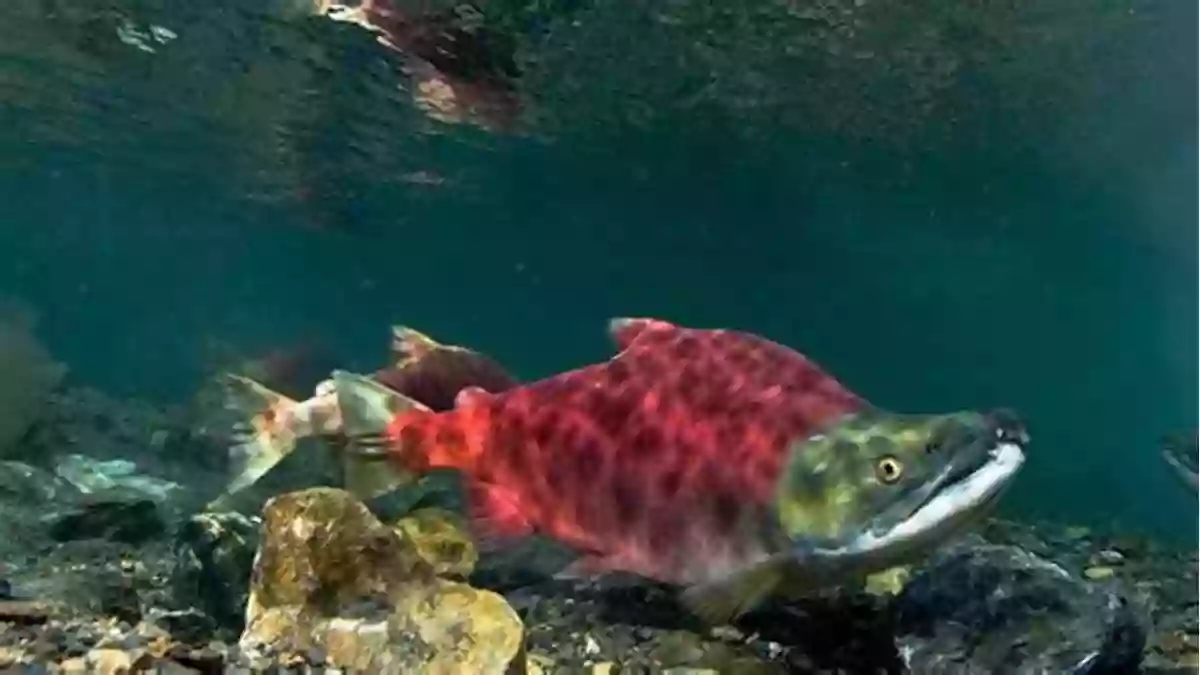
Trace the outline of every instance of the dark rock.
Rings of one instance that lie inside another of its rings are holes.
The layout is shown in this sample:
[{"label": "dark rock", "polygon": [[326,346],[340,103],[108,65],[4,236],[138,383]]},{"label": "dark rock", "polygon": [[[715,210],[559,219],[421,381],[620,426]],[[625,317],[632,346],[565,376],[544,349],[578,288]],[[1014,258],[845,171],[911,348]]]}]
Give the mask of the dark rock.
[{"label": "dark rock", "polygon": [[[186,666],[174,660],[164,660],[155,664],[153,671],[154,675],[199,675],[206,672]],[[219,670],[209,670],[214,673],[219,672]]]},{"label": "dark rock", "polygon": [[2,600],[0,604],[0,621],[26,625],[43,623],[54,613],[53,608],[45,603],[35,601],[15,600]]},{"label": "dark rock", "polygon": [[214,619],[198,609],[189,608],[181,610],[166,610],[156,609],[151,611],[147,617],[150,622],[165,629],[174,638],[185,643],[194,644],[205,642],[217,631],[218,627]]},{"label": "dark rock", "polygon": [[235,631],[240,631],[244,622],[245,608],[249,590],[250,574],[258,542],[258,521],[238,513],[224,513],[200,513],[189,518],[179,530],[174,553],[175,560],[172,583],[178,608],[195,607],[210,616],[220,626]]},{"label": "dark rock", "polygon": [[1078,580],[1057,565],[1012,546],[983,546],[972,549],[948,551],[914,577],[894,602],[897,631],[897,648],[912,672],[961,675],[1048,672],[1078,675],[1100,675],[1137,672],[1146,637],[1127,601],[1113,591]]},{"label": "dark rock", "polygon": [[139,543],[164,535],[165,525],[154,501],[147,499],[117,499],[101,497],[90,497],[49,517],[48,533],[56,541],[64,541],[99,538],[133,544]]},{"label": "dark rock", "polygon": [[28,464],[12,461],[0,461],[0,501],[27,504],[42,504],[73,499],[79,494],[78,489],[64,480],[46,471]]},{"label": "dark rock", "polygon": [[122,577],[110,577],[103,580],[99,595],[99,609],[104,615],[113,617],[119,620],[131,623],[136,623],[141,620],[141,601],[136,589],[128,578]]},{"label": "dark rock", "polygon": [[51,543],[42,518],[48,507],[69,503],[80,495],[78,490],[66,482],[39,468],[18,462],[4,461],[0,463],[0,559],[9,562],[34,554]]},{"label": "dark rock", "polygon": [[[219,650],[215,650],[207,647],[193,649],[182,645],[177,645],[168,653],[172,660],[192,670],[209,675],[218,675],[226,672],[227,657]],[[234,670],[230,672],[241,672]]]}]

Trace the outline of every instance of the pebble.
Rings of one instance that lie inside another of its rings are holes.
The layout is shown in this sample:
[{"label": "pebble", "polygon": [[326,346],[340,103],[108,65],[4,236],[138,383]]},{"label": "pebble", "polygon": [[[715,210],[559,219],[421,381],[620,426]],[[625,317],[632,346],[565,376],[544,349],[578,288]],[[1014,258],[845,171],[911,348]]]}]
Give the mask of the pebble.
[{"label": "pebble", "polygon": [[1101,566],[1094,566],[1086,568],[1083,572],[1083,576],[1088,580],[1097,581],[1111,578],[1115,575],[1115,571],[1111,567]]}]

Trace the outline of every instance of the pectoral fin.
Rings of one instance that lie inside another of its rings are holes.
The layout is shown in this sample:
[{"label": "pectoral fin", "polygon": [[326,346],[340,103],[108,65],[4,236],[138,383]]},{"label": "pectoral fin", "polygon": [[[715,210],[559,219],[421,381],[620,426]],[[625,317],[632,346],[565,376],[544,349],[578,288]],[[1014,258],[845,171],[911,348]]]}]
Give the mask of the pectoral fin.
[{"label": "pectoral fin", "polygon": [[682,592],[681,599],[683,604],[699,618],[710,625],[716,626],[728,624],[772,594],[784,580],[786,557],[772,557],[759,563],[716,580],[695,585]]}]

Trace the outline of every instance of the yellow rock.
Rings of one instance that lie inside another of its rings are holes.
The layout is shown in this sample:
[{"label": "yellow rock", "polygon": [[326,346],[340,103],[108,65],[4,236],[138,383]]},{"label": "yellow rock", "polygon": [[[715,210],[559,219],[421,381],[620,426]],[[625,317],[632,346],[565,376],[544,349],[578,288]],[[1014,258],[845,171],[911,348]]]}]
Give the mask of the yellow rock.
[{"label": "yellow rock", "polygon": [[[276,497],[265,507],[260,547],[252,577],[246,627],[240,646],[251,653],[267,646],[276,652],[299,652],[316,647],[325,652],[330,665],[352,672],[404,675],[522,675],[527,672],[521,619],[500,595],[436,576],[436,571],[462,571],[475,553],[453,545],[449,520],[440,514],[424,514],[390,528],[378,521],[364,505],[342,490],[319,488]],[[432,545],[427,538],[443,541]]]},{"label": "yellow rock", "polygon": [[413,512],[397,522],[394,529],[413,548],[424,563],[430,566],[437,576],[466,578],[473,572],[478,561],[478,554],[472,539],[461,522],[461,518],[452,512],[438,508],[424,508]]},{"label": "yellow rock", "polygon": [[866,580],[864,590],[868,593],[876,596],[897,595],[911,577],[911,568],[906,566],[897,566],[869,575]]},{"label": "yellow rock", "polygon": [[554,666],[554,660],[542,655],[531,654],[527,656],[526,675],[544,675],[549,672],[553,672]]},{"label": "yellow rock", "polygon": [[672,673],[676,675],[707,675],[711,673],[723,675],[781,675],[785,672],[780,666],[766,662],[745,650],[721,643],[706,643],[696,634],[684,631],[676,631],[661,637],[652,652],[653,658],[664,667],[663,674]]},{"label": "yellow rock", "polygon": [[87,672],[97,675],[124,675],[135,670],[141,670],[148,666],[152,660],[142,651],[130,652],[114,648],[98,648],[88,652],[85,657]]},{"label": "yellow rock", "polygon": [[394,531],[379,522],[366,506],[344,491],[330,488],[315,488],[279,496],[269,501],[263,512],[262,535],[252,574],[246,619],[247,626],[264,610],[274,607],[297,606],[317,615],[334,615],[346,605],[365,598],[382,595],[395,583],[415,578],[427,571],[413,551],[406,549]]},{"label": "yellow rock", "polygon": [[1084,569],[1083,576],[1087,579],[1095,581],[1111,578],[1116,574],[1112,567],[1104,566],[1093,566]]},{"label": "yellow rock", "polygon": [[84,675],[89,672],[89,667],[84,658],[75,657],[64,660],[58,664],[58,672],[64,675]]}]

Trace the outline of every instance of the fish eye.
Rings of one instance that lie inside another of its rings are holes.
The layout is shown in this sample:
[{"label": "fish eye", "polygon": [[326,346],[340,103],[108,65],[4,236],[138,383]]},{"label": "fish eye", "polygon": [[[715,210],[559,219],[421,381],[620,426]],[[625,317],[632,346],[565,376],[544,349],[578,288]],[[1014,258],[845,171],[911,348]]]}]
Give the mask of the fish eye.
[{"label": "fish eye", "polygon": [[876,476],[879,481],[885,484],[891,484],[899,480],[903,473],[903,464],[895,457],[888,455],[877,460],[876,465]]}]

